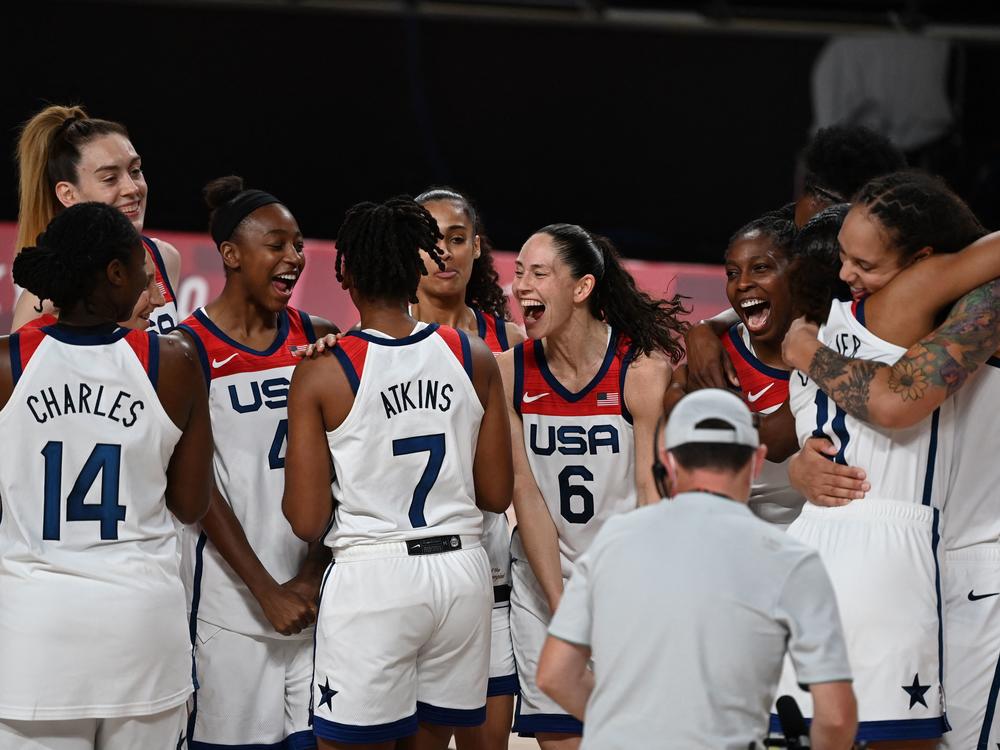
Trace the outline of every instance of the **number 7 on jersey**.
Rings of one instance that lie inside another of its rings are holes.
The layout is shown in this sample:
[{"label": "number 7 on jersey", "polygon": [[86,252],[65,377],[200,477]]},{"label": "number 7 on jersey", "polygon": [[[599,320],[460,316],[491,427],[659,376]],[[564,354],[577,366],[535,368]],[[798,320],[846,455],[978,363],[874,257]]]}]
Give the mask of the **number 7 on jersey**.
[{"label": "number 7 on jersey", "polygon": [[392,440],[393,456],[407,455],[427,451],[429,455],[427,464],[414,490],[408,516],[412,526],[418,528],[428,526],[424,514],[424,506],[428,495],[439,475],[446,452],[445,434],[439,433],[427,435]]}]

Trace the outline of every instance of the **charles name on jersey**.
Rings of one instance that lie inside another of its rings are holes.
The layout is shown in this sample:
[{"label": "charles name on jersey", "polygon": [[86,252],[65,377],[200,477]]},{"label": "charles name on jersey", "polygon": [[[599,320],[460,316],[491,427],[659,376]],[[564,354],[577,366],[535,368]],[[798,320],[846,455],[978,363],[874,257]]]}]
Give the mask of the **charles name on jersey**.
[{"label": "charles name on jersey", "polygon": [[70,414],[89,414],[110,419],[126,427],[131,427],[137,422],[140,411],[146,409],[143,401],[134,398],[130,393],[120,390],[113,397],[110,390],[106,395],[105,385],[98,385],[96,390],[86,383],[79,383],[75,385],[65,384],[61,394],[57,388],[47,387],[27,397],[24,403],[37,423],[42,424],[54,418]]},{"label": "charles name on jersey", "polygon": [[390,419],[397,414],[413,409],[428,409],[446,412],[450,409],[452,404],[451,395],[455,390],[453,385],[448,382],[442,383],[436,380],[416,380],[397,384],[380,391],[380,395],[386,418]]}]

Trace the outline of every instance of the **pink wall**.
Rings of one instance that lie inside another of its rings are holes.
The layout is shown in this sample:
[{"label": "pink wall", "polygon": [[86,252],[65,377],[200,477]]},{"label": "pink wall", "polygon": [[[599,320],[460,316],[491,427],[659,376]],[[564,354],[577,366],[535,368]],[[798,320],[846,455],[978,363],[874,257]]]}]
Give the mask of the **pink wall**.
[{"label": "pink wall", "polygon": [[[694,264],[636,261],[628,261],[627,266],[642,288],[653,295],[678,292],[690,297],[686,304],[692,308],[689,318],[695,320],[711,315],[727,306],[724,290],[724,276],[721,267]],[[329,319],[342,327],[353,325],[357,319],[357,314],[349,298],[336,281],[333,273],[334,245],[332,241],[310,240],[305,244],[308,261],[305,273],[293,293],[292,304],[306,311]],[[150,235],[172,243],[182,254],[182,281],[177,291],[179,309],[182,316],[211,300],[221,290],[224,280],[221,264],[215,246],[206,234],[149,231]],[[0,222],[0,334],[9,330],[14,297],[11,275],[11,250],[15,244],[16,224]],[[515,254],[510,252],[496,252],[495,257],[501,281],[509,292]]]}]

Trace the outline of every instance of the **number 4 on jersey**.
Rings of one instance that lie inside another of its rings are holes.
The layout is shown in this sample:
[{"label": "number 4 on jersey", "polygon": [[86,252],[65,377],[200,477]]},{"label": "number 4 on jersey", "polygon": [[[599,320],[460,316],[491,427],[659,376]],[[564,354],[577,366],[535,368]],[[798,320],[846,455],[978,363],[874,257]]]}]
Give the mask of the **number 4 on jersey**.
[{"label": "number 4 on jersey", "polygon": [[[80,472],[67,498],[65,518],[67,522],[78,521],[100,521],[101,540],[118,540],[118,523],[124,521],[127,509],[119,503],[121,446],[114,444],[96,444]],[[63,441],[49,441],[41,452],[45,459],[44,478],[43,540],[60,540],[61,527]],[[100,504],[85,504],[84,499],[100,473],[101,475]]]}]

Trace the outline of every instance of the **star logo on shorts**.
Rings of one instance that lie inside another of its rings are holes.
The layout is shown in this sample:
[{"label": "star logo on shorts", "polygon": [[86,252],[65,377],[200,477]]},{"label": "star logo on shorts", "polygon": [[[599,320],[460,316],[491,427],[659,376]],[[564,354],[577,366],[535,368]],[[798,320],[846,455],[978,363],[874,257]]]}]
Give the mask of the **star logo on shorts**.
[{"label": "star logo on shorts", "polygon": [[910,699],[909,708],[912,709],[918,702],[925,707],[929,707],[924,697],[925,693],[930,689],[930,685],[923,686],[919,684],[919,679],[918,674],[914,674],[913,684],[909,686],[901,686],[904,691],[909,695]]},{"label": "star logo on shorts", "polygon": [[329,681],[326,677],[324,686],[317,683],[317,687],[321,692],[320,708],[325,704],[332,710],[331,700],[336,694],[337,696],[338,691],[334,690],[329,687]]}]

